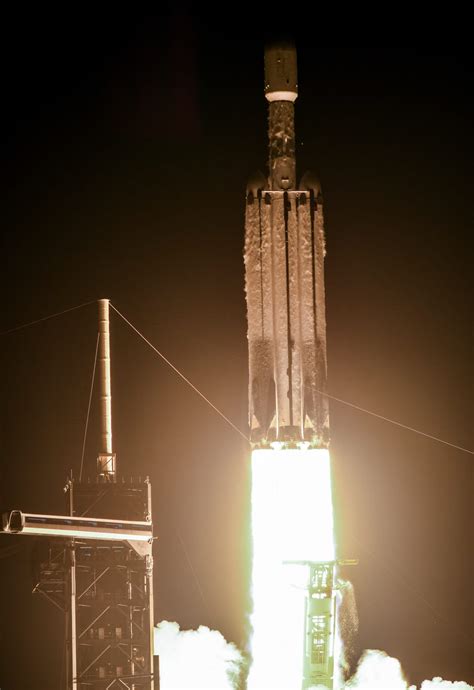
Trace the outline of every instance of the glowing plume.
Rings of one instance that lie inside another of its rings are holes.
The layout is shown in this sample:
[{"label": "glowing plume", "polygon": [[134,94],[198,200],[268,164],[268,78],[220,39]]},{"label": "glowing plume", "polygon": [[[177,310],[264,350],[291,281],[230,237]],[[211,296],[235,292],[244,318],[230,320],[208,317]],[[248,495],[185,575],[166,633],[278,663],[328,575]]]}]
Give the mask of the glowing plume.
[{"label": "glowing plume", "polygon": [[252,527],[253,549],[252,582],[253,611],[251,618],[253,633],[251,643],[252,662],[248,682],[248,690],[300,689],[302,685],[306,589],[308,580],[308,567],[294,561],[334,561],[335,556],[329,452],[324,449],[262,449],[252,451]]}]

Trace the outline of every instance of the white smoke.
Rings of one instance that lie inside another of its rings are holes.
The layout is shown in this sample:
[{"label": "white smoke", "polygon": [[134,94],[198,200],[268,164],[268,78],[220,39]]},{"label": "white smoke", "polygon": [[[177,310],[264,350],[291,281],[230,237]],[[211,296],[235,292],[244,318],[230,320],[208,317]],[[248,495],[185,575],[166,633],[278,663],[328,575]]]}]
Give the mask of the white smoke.
[{"label": "white smoke", "polygon": [[432,681],[425,680],[422,684],[420,690],[473,690],[473,687],[462,681],[454,681],[454,682],[443,680],[439,677],[435,677]]},{"label": "white smoke", "polygon": [[361,658],[355,675],[346,683],[345,688],[353,690],[408,690],[416,690],[414,686],[409,687],[403,675],[400,662],[396,659],[379,650],[366,650]]},{"label": "white smoke", "polygon": [[[366,650],[360,660],[356,673],[344,686],[346,690],[418,690],[414,685],[409,686],[404,676],[400,662],[396,659],[379,650]],[[430,681],[424,680],[419,690],[474,690],[473,686],[461,681],[450,682],[437,677]]]},{"label": "white smoke", "polygon": [[[179,623],[163,621],[155,628],[155,652],[160,658],[160,690],[238,690],[245,658],[233,643],[228,643],[220,632],[201,625],[197,630],[180,630]],[[379,650],[366,650],[360,659],[356,673],[345,684],[340,686],[340,690],[417,690],[416,686],[408,684],[398,660]],[[436,677],[431,680],[424,680],[419,690],[474,690],[473,686],[461,681],[449,681]]]},{"label": "white smoke", "polygon": [[155,628],[155,654],[159,655],[160,669],[160,690],[233,690],[237,689],[243,657],[241,653],[234,644],[228,643],[220,632],[201,626],[196,630],[180,630],[179,623],[163,621]]}]

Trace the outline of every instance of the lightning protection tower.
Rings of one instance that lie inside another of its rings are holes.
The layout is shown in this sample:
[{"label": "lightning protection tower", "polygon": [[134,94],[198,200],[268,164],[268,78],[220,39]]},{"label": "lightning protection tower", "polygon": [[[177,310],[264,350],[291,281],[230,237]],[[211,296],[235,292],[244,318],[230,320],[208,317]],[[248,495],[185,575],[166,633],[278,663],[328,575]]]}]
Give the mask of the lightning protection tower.
[{"label": "lightning protection tower", "polygon": [[[52,540],[48,545],[39,564],[38,581],[33,591],[42,595],[65,613],[67,634],[66,655],[66,690],[157,690],[159,685],[158,673],[154,673],[154,660],[157,669],[157,658],[153,654],[153,568],[152,541],[90,539],[81,537]],[[101,446],[98,456],[96,477],[85,482],[69,479],[65,488],[68,514],[90,524],[90,518],[152,523],[151,485],[148,479],[124,481],[117,478],[116,456],[113,450],[112,435],[109,314],[109,300],[99,300],[99,357],[101,425]]]}]

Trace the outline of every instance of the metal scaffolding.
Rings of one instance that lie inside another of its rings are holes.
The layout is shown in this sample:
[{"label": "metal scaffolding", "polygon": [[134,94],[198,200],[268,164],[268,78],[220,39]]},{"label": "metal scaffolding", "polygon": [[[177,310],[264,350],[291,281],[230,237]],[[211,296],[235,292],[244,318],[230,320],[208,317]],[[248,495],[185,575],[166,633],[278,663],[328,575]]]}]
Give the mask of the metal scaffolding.
[{"label": "metal scaffolding", "polygon": [[124,482],[117,479],[115,454],[112,449],[112,432],[109,321],[109,300],[99,300],[99,334],[101,441],[97,464],[97,476],[90,482],[68,481],[65,490],[67,496],[69,520],[63,516],[35,516],[14,511],[10,522],[14,526],[23,520],[24,534],[50,533],[53,537],[39,566],[38,579],[34,592],[42,595],[65,613],[67,634],[66,647],[66,690],[159,690],[158,658],[153,655],[153,554],[151,485],[149,479]]},{"label": "metal scaffolding", "polygon": [[[151,540],[100,540],[92,533],[90,538],[61,538],[50,543],[46,551],[46,558],[40,563],[38,582],[33,591],[42,595],[65,613],[67,630],[66,657],[66,690],[104,690],[109,689],[158,690],[158,673],[154,674],[153,637],[153,561]],[[76,483],[70,480],[66,486],[71,516],[76,520],[93,512],[94,519],[107,518],[127,526],[127,521],[148,522],[151,534],[151,486],[149,480],[137,483]],[[30,521],[26,520],[25,534],[33,534],[27,530]]]}]

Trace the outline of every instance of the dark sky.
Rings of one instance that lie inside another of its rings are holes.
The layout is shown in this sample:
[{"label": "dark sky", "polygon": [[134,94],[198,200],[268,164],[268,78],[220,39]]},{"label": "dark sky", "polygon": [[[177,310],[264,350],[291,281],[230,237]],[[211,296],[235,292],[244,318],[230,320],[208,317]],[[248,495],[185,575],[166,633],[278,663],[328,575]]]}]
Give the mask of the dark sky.
[{"label": "dark sky", "polygon": [[[263,45],[284,23],[298,48],[300,94],[297,104],[297,163],[300,176],[308,167],[317,171],[324,187],[327,240],[326,276],[329,384],[331,394],[467,448],[473,448],[472,281],[472,74],[462,30],[441,16],[436,26],[391,17],[329,19],[316,12],[269,20],[250,6],[227,18],[212,10],[170,9],[164,3],[161,14],[49,14],[4,17],[6,58],[3,62],[5,207],[2,257],[3,331],[90,300],[107,297],[236,424],[245,430],[247,371],[243,259],[244,192],[249,173],[266,165],[266,106],[263,94]],[[360,558],[360,565],[342,573],[353,581],[361,620],[353,659],[365,648],[379,648],[400,659],[411,683],[437,675],[474,682],[473,457],[335,402],[330,405],[339,556]],[[249,600],[248,451],[242,441],[113,314],[112,329],[114,439],[121,474],[151,476],[158,543],[155,563],[156,619],[177,620],[183,628],[206,624],[244,647]],[[0,506],[50,513],[63,511],[63,488],[68,471],[78,474],[96,338],[96,311],[94,305],[2,337],[2,377]],[[5,536],[0,545],[0,687],[4,690],[59,687],[63,631],[60,614],[31,594],[29,541]],[[97,442],[97,406],[95,398],[86,456],[86,472],[93,475]]]}]

